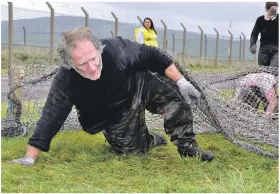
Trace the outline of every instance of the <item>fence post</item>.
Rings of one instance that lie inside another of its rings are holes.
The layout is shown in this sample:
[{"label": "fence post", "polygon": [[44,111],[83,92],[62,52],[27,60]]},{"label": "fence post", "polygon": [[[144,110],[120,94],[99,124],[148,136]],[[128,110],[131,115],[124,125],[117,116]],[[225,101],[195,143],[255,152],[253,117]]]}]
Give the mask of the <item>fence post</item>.
[{"label": "fence post", "polygon": [[202,59],[203,45],[203,31],[201,27],[199,25],[198,28],[199,28],[201,32],[200,43],[200,66],[202,63]]},{"label": "fence post", "polygon": [[142,26],[142,22],[143,23],[140,17],[138,15],[137,18],[139,20],[140,24],[140,26]]},{"label": "fence post", "polygon": [[231,67],[232,63],[232,47],[233,39],[233,35],[230,31],[229,29],[228,31],[231,37],[230,38],[230,46],[229,50],[230,48],[229,53],[229,64]]},{"label": "fence post", "polygon": [[205,48],[204,58],[206,61],[207,53],[207,35],[206,34],[204,35],[205,39],[205,47],[204,50]]},{"label": "fence post", "polygon": [[174,56],[175,50],[175,36],[173,32],[172,34],[173,39],[172,46],[172,53]]},{"label": "fence post", "polygon": [[239,39],[240,37],[240,41],[239,54],[239,61],[241,61],[242,49],[242,38],[240,34]]},{"label": "fence post", "polygon": [[82,7],[81,8],[82,10],[85,15],[85,27],[88,27],[88,24],[89,16],[86,10]]},{"label": "fence post", "polygon": [[8,45],[9,50],[8,61],[8,70],[9,84],[10,89],[11,87],[11,82],[10,77],[11,79],[11,73],[10,71],[12,67],[12,63],[13,49],[13,36],[14,32],[13,19],[13,4],[12,2],[8,2],[8,6],[9,22],[8,28],[9,34],[9,41],[8,43],[9,47]]},{"label": "fence post", "polygon": [[215,27],[214,29],[217,35],[216,40],[216,49],[215,62],[215,66],[219,65],[218,64],[218,55],[219,41],[219,33],[216,29]]},{"label": "fence post", "polygon": [[111,13],[115,20],[115,31],[114,36],[117,37],[118,35],[118,19],[114,13],[112,11]]},{"label": "fence post", "polygon": [[183,62],[185,62],[186,48],[186,28],[181,22],[181,25],[183,29]]},{"label": "fence post", "polygon": [[[8,15],[9,25],[8,23],[9,39],[8,45],[9,49],[8,64],[8,81],[9,89],[11,89],[14,84],[20,82],[20,78],[21,80],[23,78],[23,74],[21,77],[21,73],[23,70],[21,66],[17,66],[16,69],[12,63],[13,49],[13,37],[14,33],[13,18],[13,4],[12,2],[8,2]],[[7,111],[6,118],[12,120],[19,119],[21,118],[16,118],[15,112],[16,114],[17,110],[13,109],[16,107],[12,107],[9,100]],[[14,95],[18,95],[16,96],[21,102],[22,97],[21,93],[22,89],[21,87],[14,91]],[[18,79],[19,77],[19,81]]]},{"label": "fence post", "polygon": [[243,56],[242,60],[244,63],[245,59],[245,55],[246,43],[246,37],[242,31],[241,33],[243,37]]},{"label": "fence post", "polygon": [[[18,66],[14,67],[13,65],[12,69],[9,70],[11,74],[11,77],[8,78],[11,79],[11,86],[21,82],[24,76],[24,70],[22,66]],[[20,120],[20,115],[17,115],[16,112],[20,111],[16,109],[19,107],[13,105],[15,104],[9,101],[8,104],[8,106],[6,114],[6,118],[9,120]],[[20,102],[22,105],[22,87],[18,87],[18,88],[14,90],[12,96],[14,95]],[[11,87],[10,88],[11,90]],[[20,112],[21,114],[21,111]]]},{"label": "fence post", "polygon": [[112,36],[113,39],[114,37],[114,35],[112,31],[110,31]]},{"label": "fence post", "polygon": [[167,34],[167,27],[163,20],[161,20],[162,25],[163,23],[164,29],[164,35],[163,46],[163,50],[165,50],[166,52],[167,48],[166,46]]},{"label": "fence post", "polygon": [[23,26],[24,40],[24,46],[26,46],[26,30],[24,26]]},{"label": "fence post", "polygon": [[50,37],[50,65],[54,65],[54,10],[50,3],[48,2],[46,2],[46,3],[49,8],[51,12],[50,26],[51,30]]}]

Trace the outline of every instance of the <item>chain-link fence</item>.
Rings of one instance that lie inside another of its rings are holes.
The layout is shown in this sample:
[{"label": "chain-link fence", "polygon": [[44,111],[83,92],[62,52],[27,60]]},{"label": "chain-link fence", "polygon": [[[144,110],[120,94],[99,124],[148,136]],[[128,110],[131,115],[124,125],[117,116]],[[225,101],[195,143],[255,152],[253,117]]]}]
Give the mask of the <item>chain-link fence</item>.
[{"label": "chain-link fence", "polygon": [[[2,3],[1,8],[5,13],[9,13],[8,8],[12,11],[12,15],[17,16],[16,18],[33,15],[40,14],[40,18],[14,20],[2,21],[2,46],[8,44],[9,36],[13,37],[11,45],[18,46],[43,47],[50,49],[50,63],[54,65],[54,61],[56,53],[55,49],[57,46],[60,35],[63,31],[79,26],[88,26],[98,38],[106,38],[118,36],[134,40],[134,29],[140,26],[140,20],[145,19],[140,17],[130,16],[124,13],[115,13],[103,10],[94,9],[88,9],[85,7],[78,7],[60,3],[44,3],[37,2],[31,4],[30,9],[17,7],[17,4],[9,3],[10,7]],[[222,64],[232,65],[233,62],[238,62],[256,64],[255,55],[251,55],[248,51],[249,46],[249,42],[247,38],[243,36],[240,38],[242,32],[234,31],[232,32],[224,29],[216,29],[215,26],[196,26],[192,24],[186,24],[182,21],[182,30],[176,30],[170,29],[168,24],[162,19],[161,24],[155,27],[158,33],[158,39],[159,47],[175,55],[180,55],[184,54],[189,64],[193,64],[212,63],[213,65]],[[186,29],[186,40],[184,45],[184,26]],[[9,31],[9,25],[13,26],[13,29]],[[231,40],[230,32],[233,36]]]}]

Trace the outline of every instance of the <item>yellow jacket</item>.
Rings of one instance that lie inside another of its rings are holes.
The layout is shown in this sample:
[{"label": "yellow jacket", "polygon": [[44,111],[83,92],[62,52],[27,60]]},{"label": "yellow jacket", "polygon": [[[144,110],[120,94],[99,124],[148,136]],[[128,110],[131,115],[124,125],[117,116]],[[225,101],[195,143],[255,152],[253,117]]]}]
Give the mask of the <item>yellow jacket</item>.
[{"label": "yellow jacket", "polygon": [[135,41],[139,43],[139,39],[138,36],[139,32],[143,32],[142,33],[144,36],[144,44],[151,46],[157,47],[158,49],[157,35],[153,29],[147,29],[143,27],[139,27],[141,28],[136,28],[135,31]]}]

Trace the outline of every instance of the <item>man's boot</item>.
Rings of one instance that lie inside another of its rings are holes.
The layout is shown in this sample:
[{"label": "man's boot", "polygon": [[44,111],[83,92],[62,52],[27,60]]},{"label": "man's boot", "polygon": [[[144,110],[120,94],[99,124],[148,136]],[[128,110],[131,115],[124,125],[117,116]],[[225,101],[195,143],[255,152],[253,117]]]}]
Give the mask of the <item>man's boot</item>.
[{"label": "man's boot", "polygon": [[187,147],[183,149],[179,149],[178,147],[178,151],[182,158],[183,157],[198,157],[202,160],[200,161],[206,161],[211,162],[215,156],[214,155],[213,153],[204,151],[205,150],[201,150],[198,146],[197,143],[193,142],[195,143],[189,143],[191,144]]},{"label": "man's boot", "polygon": [[152,140],[152,147],[165,146],[167,145],[167,141],[163,135],[159,133],[150,132],[150,133]]}]

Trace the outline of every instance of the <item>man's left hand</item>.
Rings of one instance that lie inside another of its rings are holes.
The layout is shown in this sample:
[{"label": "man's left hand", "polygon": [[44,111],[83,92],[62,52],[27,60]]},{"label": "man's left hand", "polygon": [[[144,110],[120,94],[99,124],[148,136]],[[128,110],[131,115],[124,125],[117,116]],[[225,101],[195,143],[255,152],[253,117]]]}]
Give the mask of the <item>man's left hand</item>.
[{"label": "man's left hand", "polygon": [[176,83],[179,88],[179,90],[183,97],[184,97],[187,104],[191,104],[191,100],[190,96],[195,97],[197,100],[200,99],[201,95],[201,93],[197,90],[195,88],[192,84],[183,77],[181,77]]}]

